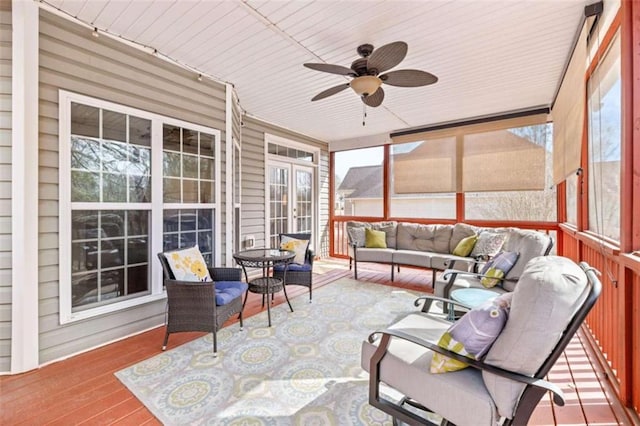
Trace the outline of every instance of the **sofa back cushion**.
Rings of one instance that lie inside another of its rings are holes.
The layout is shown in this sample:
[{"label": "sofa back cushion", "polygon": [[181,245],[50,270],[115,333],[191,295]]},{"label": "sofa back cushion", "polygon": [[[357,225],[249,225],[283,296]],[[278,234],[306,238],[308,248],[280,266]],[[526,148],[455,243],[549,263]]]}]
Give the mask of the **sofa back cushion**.
[{"label": "sofa back cushion", "polygon": [[463,223],[456,223],[453,227],[452,234],[450,239],[449,248],[449,253],[453,253],[454,250],[460,242],[462,240],[470,236],[479,234],[482,228],[481,228]]},{"label": "sofa back cushion", "polygon": [[524,271],[525,267],[530,260],[539,256],[543,256],[552,243],[552,239],[549,235],[533,230],[529,230],[514,228],[510,228],[508,232],[507,238],[503,246],[503,251],[514,252],[519,254],[515,264],[505,276],[506,280],[502,286],[508,291],[513,291],[517,281]]},{"label": "sofa back cushion", "polygon": [[387,248],[396,248],[396,243],[397,221],[372,222],[348,221],[346,224],[346,229],[350,247],[354,242],[357,247],[365,247],[365,236],[364,229],[367,228],[385,232],[386,244]]},{"label": "sofa back cushion", "polygon": [[[489,364],[512,371],[531,376],[537,372],[556,346],[569,322],[587,297],[588,289],[586,276],[580,267],[568,258],[553,256],[541,256],[529,261],[513,293],[509,317],[504,328],[489,351],[484,361]],[[524,388],[523,384],[484,371],[483,378],[486,386],[496,404],[500,415],[511,419],[518,399]]]},{"label": "sofa back cushion", "polygon": [[449,249],[451,237],[453,230],[453,225],[445,225],[405,223],[402,222],[397,225],[397,248],[404,250],[413,250],[429,252],[444,253],[450,253]]}]

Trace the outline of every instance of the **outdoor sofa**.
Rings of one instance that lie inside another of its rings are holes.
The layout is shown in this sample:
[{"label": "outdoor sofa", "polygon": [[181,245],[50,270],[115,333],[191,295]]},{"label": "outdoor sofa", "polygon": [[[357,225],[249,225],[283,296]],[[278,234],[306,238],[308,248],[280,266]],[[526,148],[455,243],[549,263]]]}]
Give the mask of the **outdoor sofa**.
[{"label": "outdoor sofa", "polygon": [[[514,264],[492,289],[498,293],[512,291],[527,262],[535,257],[549,254],[553,245],[553,239],[547,234],[537,231],[511,227],[505,228],[478,227],[464,223],[448,224],[423,224],[391,221],[381,222],[366,222],[350,221],[346,224],[349,246],[350,269],[354,269],[354,278],[358,277],[358,263],[367,262],[389,264],[391,268],[391,280],[394,281],[394,270],[400,270],[400,266],[411,266],[431,269],[433,275],[434,295],[448,298],[451,291],[457,288],[483,288],[481,272],[483,264],[501,252],[516,253]],[[366,234],[371,234],[367,229],[385,233],[385,247],[367,247]],[[465,256],[454,255],[463,239],[476,238],[471,251]],[[445,271],[440,277],[435,276],[437,271]]]}]

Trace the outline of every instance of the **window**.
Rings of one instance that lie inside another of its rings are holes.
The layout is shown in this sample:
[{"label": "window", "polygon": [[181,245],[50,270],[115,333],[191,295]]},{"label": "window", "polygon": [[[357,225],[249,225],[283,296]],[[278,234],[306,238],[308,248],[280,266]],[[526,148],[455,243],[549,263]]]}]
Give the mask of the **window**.
[{"label": "window", "polygon": [[589,170],[588,188],[589,200],[588,229],[602,236],[618,241],[620,237],[620,186],[621,138],[621,79],[620,56],[620,35],[616,36],[603,60],[598,66],[588,82],[589,123],[588,142]]},{"label": "window", "polygon": [[[63,323],[125,308],[163,296],[161,280],[153,280],[154,274],[159,277],[159,264],[153,261],[157,252],[197,244],[201,247],[207,260],[211,261],[215,254],[215,210],[219,131],[178,121],[115,104],[61,91],[60,99],[60,316]],[[153,229],[164,230],[154,240]]]},{"label": "window", "polygon": [[336,215],[379,217],[383,217],[383,162],[384,154],[383,147],[376,147],[372,148],[358,149],[334,153],[334,166],[335,174],[334,178],[335,192],[334,197],[336,205],[334,206]]},{"label": "window", "polygon": [[442,138],[391,145],[390,168],[390,178],[391,182],[390,195],[390,216],[398,218],[442,218],[455,219],[456,213],[457,162],[457,137],[452,137]]},{"label": "window", "polygon": [[463,188],[465,192],[465,219],[481,220],[540,221],[557,221],[557,203],[555,186],[552,188],[552,166],[551,162],[552,124],[541,124],[475,134],[465,135],[463,169]]}]

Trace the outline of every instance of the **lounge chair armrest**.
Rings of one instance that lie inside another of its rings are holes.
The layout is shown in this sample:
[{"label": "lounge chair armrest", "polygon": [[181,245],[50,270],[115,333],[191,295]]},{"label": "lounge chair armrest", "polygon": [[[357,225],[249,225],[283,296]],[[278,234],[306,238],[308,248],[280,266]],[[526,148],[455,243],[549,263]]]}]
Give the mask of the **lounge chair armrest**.
[{"label": "lounge chair armrest", "polygon": [[518,382],[534,386],[552,392],[554,401],[558,406],[563,406],[565,402],[562,390],[556,385],[550,382],[503,369],[492,365],[457,354],[428,341],[407,333],[400,330],[388,329],[381,331],[376,331],[370,334],[369,338],[369,342],[375,342],[380,334],[381,336],[380,343],[370,361],[370,371],[377,370],[380,363],[386,353],[392,337],[408,341],[461,362],[463,362],[474,368],[492,373]]},{"label": "lounge chair armrest", "polygon": [[468,309],[472,309],[472,307],[465,304],[448,298],[431,295],[425,295],[417,298],[414,302],[414,306],[419,307],[421,302],[428,300],[436,301],[440,301],[445,303],[459,306]]}]

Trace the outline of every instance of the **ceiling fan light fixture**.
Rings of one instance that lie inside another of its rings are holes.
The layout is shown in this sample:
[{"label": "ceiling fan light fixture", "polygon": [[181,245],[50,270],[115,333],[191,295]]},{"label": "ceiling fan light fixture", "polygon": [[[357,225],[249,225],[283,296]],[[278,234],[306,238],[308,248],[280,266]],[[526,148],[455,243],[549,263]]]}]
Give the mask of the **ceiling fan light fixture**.
[{"label": "ceiling fan light fixture", "polygon": [[350,87],[354,90],[354,92],[360,96],[367,96],[371,95],[376,92],[382,83],[381,79],[375,76],[368,75],[354,78],[350,83]]}]

